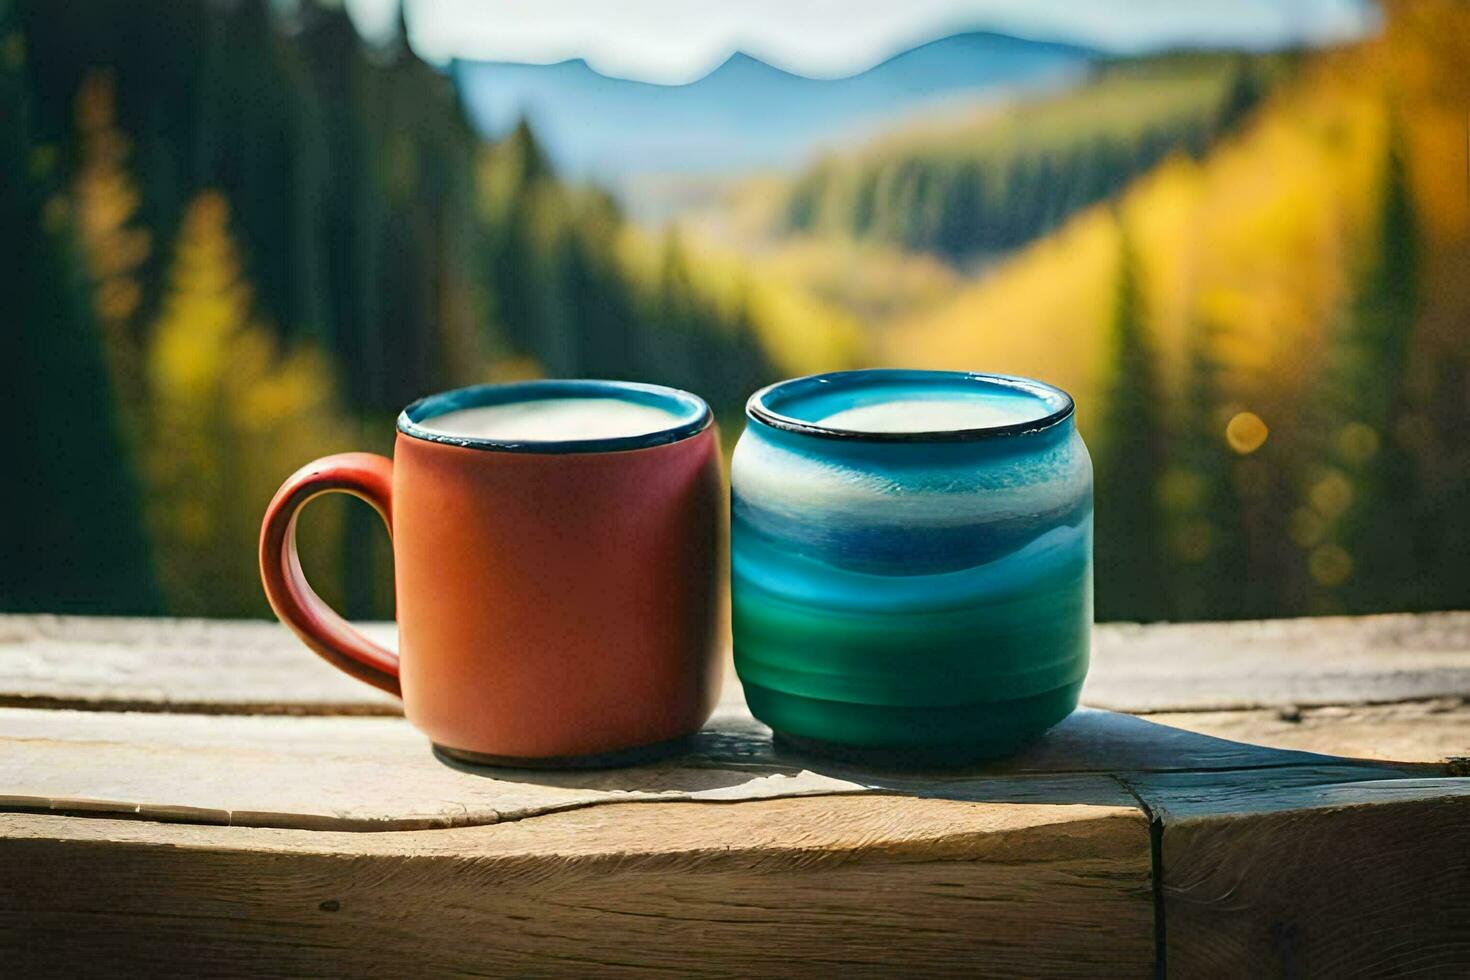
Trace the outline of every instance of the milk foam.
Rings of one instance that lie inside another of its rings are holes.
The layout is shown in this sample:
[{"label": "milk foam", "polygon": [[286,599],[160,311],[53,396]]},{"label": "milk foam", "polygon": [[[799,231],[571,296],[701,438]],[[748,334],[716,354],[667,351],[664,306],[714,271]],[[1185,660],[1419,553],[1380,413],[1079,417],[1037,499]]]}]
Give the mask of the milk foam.
[{"label": "milk foam", "polygon": [[939,398],[903,398],[845,409],[816,420],[824,427],[872,433],[949,431],[1010,425],[1040,419],[1048,413],[1047,407],[1037,399],[1012,397],[995,398],[975,397]]},{"label": "milk foam", "polygon": [[678,415],[660,408],[614,398],[548,398],[456,410],[427,418],[417,423],[421,428],[444,435],[505,441],[572,441],[643,435],[670,428],[680,420]]}]

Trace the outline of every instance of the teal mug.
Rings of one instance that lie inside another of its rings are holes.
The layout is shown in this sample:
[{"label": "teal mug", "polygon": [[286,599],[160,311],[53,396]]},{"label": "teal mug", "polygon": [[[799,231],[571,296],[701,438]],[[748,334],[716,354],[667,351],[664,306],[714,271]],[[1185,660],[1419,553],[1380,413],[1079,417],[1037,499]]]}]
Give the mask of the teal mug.
[{"label": "teal mug", "polygon": [[1072,399],[1062,390],[1030,379],[954,372],[873,370],[832,373],[782,382],[753,394],[732,465],[732,590],[735,663],[752,713],[788,742],[830,753],[958,763],[1010,754],[1073,711],[1088,667],[1092,610],[1092,467],[1076,427]]}]

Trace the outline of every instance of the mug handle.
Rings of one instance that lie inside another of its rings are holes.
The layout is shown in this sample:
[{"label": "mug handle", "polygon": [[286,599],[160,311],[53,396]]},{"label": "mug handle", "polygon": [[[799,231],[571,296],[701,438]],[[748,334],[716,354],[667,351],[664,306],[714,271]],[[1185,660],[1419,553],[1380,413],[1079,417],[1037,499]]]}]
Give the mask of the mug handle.
[{"label": "mug handle", "polygon": [[373,453],[351,452],[324,457],[302,467],[283,483],[268,507],[262,525],[259,553],[262,582],[269,602],[276,615],[312,650],[347,674],[401,698],[398,655],[377,644],[352,627],[314,592],[304,575],[297,550],[296,521],[300,507],[321,494],[335,491],[349,493],[369,503],[380,515],[391,534],[391,460]]}]

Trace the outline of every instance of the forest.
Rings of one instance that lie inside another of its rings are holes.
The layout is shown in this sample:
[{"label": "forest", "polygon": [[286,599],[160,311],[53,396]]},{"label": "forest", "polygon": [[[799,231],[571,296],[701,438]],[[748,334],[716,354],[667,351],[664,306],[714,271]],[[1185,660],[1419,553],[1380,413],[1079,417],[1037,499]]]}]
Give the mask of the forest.
[{"label": "forest", "polygon": [[[704,289],[693,278],[676,235],[637,243],[648,256],[631,257],[619,211],[605,193],[557,181],[525,125],[495,146],[471,132],[449,80],[416,58],[401,38],[368,47],[338,4],[304,3],[287,18],[266,0],[97,0],[65,5],[5,3],[0,8],[7,174],[4,237],[21,251],[5,290],[20,301],[21,329],[8,329],[0,370],[20,409],[27,478],[4,481],[9,512],[27,514],[0,583],[0,602],[9,609],[253,616],[266,611],[250,556],[262,507],[282,477],[317,454],[352,447],[387,450],[395,412],[412,399],[446,387],[531,373],[641,379],[697,390],[726,418],[738,415],[746,393],[778,376],[754,333],[741,293]],[[382,531],[365,507],[312,515],[305,549],[319,588],[353,616],[391,616],[391,585]]]},{"label": "forest", "polygon": [[[560,178],[525,121],[497,142],[474,133],[451,81],[396,36],[368,43],[329,0],[95,0],[57,5],[0,0],[0,232],[14,256],[1,273],[11,321],[0,335],[0,385],[11,394],[10,463],[0,494],[9,515],[0,610],[242,617],[267,615],[253,561],[259,517],[280,479],[315,455],[352,448],[389,451],[395,412],[415,397],[455,385],[544,375],[632,378],[676,385],[706,396],[733,446],[747,393],[784,375],[867,365],[921,366],[1031,374],[1071,390],[1097,470],[1097,612],[1099,619],[1206,619],[1470,607],[1470,223],[1463,128],[1470,99],[1470,16],[1452,1],[1385,5],[1382,35],[1332,49],[1255,56],[1226,51],[1113,60],[1064,89],[840,147],[799,172],[740,182],[714,205],[661,228],[634,224],[605,189]],[[392,617],[388,540],[368,507],[327,500],[303,521],[303,559],[319,592],[353,618]]]},{"label": "forest", "polygon": [[1382,36],[1306,56],[1203,155],[1178,153],[936,303],[885,324],[874,357],[927,366],[973,363],[1048,378],[1073,392],[1097,469],[1097,609],[1107,619],[1236,618],[1450,608],[1470,606],[1470,232],[1465,135],[1470,79],[1454,66],[1470,63],[1470,18],[1461,4],[1388,4]]},{"label": "forest", "polygon": [[1198,157],[1246,116],[1286,66],[1282,58],[1220,54],[1188,54],[1104,63],[1078,92],[1061,98],[1021,99],[1017,104],[981,113],[978,123],[917,127],[915,132],[898,134],[861,153],[824,158],[795,180],[785,194],[782,225],[787,232],[826,232],[876,240],[957,260],[1012,250],[1050,231],[1076,212],[1113,196],[1132,180],[1175,152]]}]

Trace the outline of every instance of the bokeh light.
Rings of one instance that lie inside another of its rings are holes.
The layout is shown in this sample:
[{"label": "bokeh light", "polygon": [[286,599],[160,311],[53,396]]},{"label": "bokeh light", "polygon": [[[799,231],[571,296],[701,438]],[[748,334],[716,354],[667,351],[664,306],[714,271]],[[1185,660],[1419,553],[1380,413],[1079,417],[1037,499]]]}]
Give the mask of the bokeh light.
[{"label": "bokeh light", "polygon": [[1380,436],[1372,427],[1360,422],[1351,422],[1341,428],[1337,435],[1337,444],[1345,459],[1356,464],[1367,462],[1377,453],[1380,445]]},{"label": "bokeh light", "polygon": [[1259,449],[1267,441],[1269,429],[1261,418],[1253,412],[1243,411],[1234,415],[1227,424],[1225,432],[1226,441],[1234,451],[1242,455],[1248,455]]},{"label": "bokeh light", "polygon": [[1326,521],[1311,507],[1299,507],[1294,510],[1289,520],[1288,531],[1293,541],[1302,548],[1312,548],[1320,542],[1326,530]]},{"label": "bokeh light", "polygon": [[1329,588],[1342,584],[1353,572],[1353,562],[1351,556],[1340,546],[1333,544],[1326,544],[1313,549],[1308,560],[1308,569],[1313,579],[1319,584]]},{"label": "bokeh light", "polygon": [[1353,498],[1353,488],[1347,478],[1339,471],[1331,470],[1313,485],[1309,494],[1312,505],[1322,517],[1331,520],[1343,514],[1351,505]]}]

